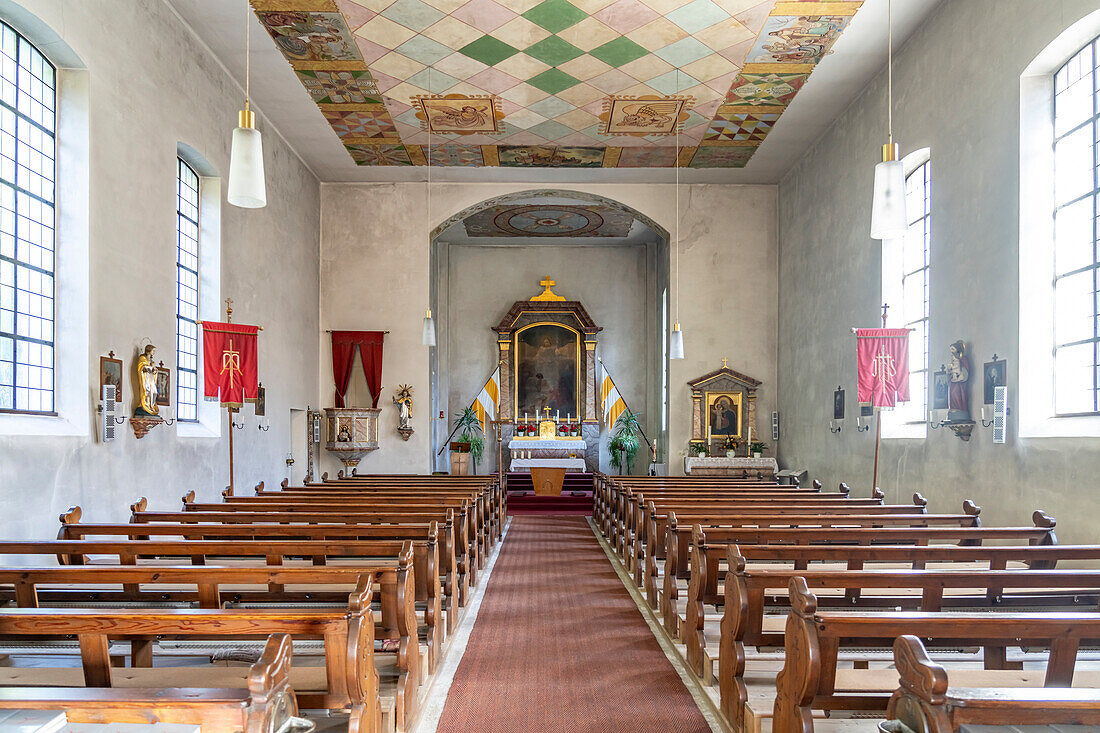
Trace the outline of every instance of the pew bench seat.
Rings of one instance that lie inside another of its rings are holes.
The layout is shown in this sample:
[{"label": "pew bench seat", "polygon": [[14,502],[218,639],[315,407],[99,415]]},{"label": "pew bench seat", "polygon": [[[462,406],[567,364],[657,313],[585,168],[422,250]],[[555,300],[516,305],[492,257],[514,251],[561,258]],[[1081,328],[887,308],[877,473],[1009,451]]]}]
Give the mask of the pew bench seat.
[{"label": "pew bench seat", "polygon": [[[227,689],[246,688],[250,667],[243,663],[216,663],[202,666],[172,666],[145,668],[116,668],[112,674],[112,689],[137,689],[214,688]],[[52,666],[48,667],[0,667],[0,690],[7,688],[85,688],[84,673],[80,666],[63,667]],[[323,660],[295,655],[289,674],[290,685],[300,698],[322,698],[327,692],[327,678]],[[377,656],[375,663],[379,671],[379,700],[382,716],[382,733],[393,733],[396,729],[396,706],[398,687],[398,673],[395,657]]]}]

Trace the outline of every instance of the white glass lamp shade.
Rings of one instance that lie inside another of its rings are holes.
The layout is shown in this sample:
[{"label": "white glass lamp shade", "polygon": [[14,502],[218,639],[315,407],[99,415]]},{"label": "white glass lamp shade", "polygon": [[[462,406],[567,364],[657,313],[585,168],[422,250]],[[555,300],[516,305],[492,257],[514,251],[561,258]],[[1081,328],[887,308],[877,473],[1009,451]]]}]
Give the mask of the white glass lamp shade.
[{"label": "white glass lamp shade", "polygon": [[685,358],[684,353],[684,344],[683,333],[678,322],[672,331],[669,352],[669,358],[675,360],[681,360]]},{"label": "white glass lamp shade", "polygon": [[266,195],[261,132],[253,127],[238,127],[233,132],[227,198],[230,204],[244,208],[260,208],[266,206]]},{"label": "white glass lamp shade", "polygon": [[426,315],[423,320],[422,331],[422,345],[432,347],[436,346],[436,331],[430,308],[426,313]]},{"label": "white glass lamp shade", "polygon": [[904,237],[908,229],[908,221],[905,206],[905,181],[904,170],[900,160],[887,160],[876,165],[874,179],[874,194],[872,207],[871,228],[870,234],[873,239],[888,240]]}]

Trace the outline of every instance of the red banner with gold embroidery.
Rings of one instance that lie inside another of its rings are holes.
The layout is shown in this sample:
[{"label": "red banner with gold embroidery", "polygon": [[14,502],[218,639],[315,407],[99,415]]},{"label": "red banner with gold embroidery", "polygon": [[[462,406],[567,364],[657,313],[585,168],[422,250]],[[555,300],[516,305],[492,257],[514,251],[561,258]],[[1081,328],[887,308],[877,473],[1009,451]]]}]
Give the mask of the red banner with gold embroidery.
[{"label": "red banner with gold embroidery", "polygon": [[256,402],[258,397],[258,365],[257,326],[229,323],[203,321],[204,398],[211,401],[220,400],[223,407],[240,408],[245,401]]},{"label": "red banner with gold embroidery", "polygon": [[909,362],[908,351],[909,329],[878,329],[857,329],[857,361],[858,401],[863,404],[872,404],[876,407],[894,407],[897,402],[908,402],[910,398],[909,389]]}]

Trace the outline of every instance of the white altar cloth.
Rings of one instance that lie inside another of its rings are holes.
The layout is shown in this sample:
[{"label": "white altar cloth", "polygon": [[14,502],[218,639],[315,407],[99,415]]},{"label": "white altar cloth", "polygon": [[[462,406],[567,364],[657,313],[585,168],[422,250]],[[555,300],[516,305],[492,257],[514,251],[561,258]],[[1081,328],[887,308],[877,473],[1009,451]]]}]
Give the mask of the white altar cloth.
[{"label": "white altar cloth", "polygon": [[540,458],[522,459],[516,458],[511,460],[510,471],[514,472],[529,471],[532,467],[537,468],[564,468],[568,471],[585,471],[585,460],[582,458]]},{"label": "white altar cloth", "polygon": [[771,457],[754,458],[748,457],[685,457],[685,473],[690,474],[694,468],[705,469],[743,469],[749,471],[754,471],[766,470],[774,473],[778,471],[777,461]]},{"label": "white altar cloth", "polygon": [[521,439],[513,439],[509,441],[508,448],[512,450],[553,450],[572,451],[583,455],[587,447],[584,439],[578,438],[566,438],[555,440]]}]

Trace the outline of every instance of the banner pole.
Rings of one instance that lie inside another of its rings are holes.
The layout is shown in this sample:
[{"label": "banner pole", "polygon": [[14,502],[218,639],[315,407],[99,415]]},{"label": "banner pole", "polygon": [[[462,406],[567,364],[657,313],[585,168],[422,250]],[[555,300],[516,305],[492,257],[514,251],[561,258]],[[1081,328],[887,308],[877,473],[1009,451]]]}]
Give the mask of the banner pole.
[{"label": "banner pole", "polygon": [[[875,413],[876,431],[873,474],[872,489],[872,495],[873,497],[877,488],[877,482],[879,463],[879,456],[881,440],[881,409]],[[886,328],[887,314],[890,305],[883,303],[881,319],[882,328]]]},{"label": "banner pole", "polygon": [[228,423],[229,469],[229,487],[228,496],[233,496],[235,487],[234,484],[234,452],[233,433],[234,429],[233,408],[227,408]]}]

